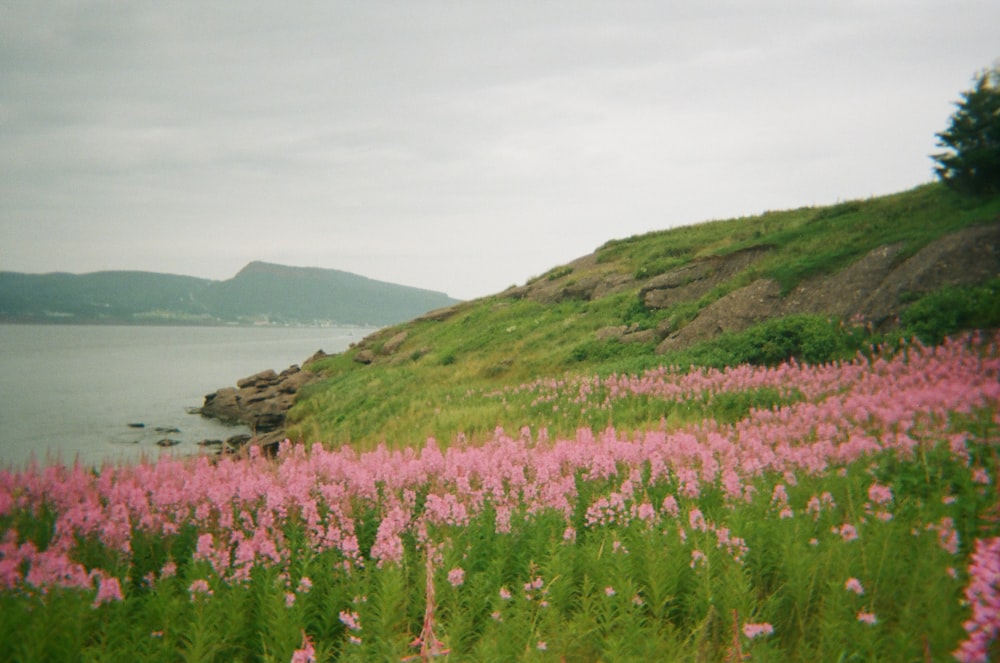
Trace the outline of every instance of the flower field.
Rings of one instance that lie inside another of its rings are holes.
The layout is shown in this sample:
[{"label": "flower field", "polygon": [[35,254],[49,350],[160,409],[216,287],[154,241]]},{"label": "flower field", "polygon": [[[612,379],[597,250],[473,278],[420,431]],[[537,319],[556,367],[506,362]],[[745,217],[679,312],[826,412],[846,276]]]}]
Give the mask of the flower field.
[{"label": "flower field", "polygon": [[[970,337],[931,347],[912,345],[843,363],[681,371],[665,368],[636,375],[541,380],[474,397],[507,400],[523,409],[526,423],[559,416],[590,421],[647,420],[628,430],[582,425],[574,436],[549,436],[544,428],[496,432],[488,440],[427,441],[409,448],[364,452],[284,443],[273,460],[252,449],[246,458],[197,458],[94,469],[60,465],[0,471],[0,660],[289,660],[846,661],[997,660],[1000,656],[1000,448],[1000,339]],[[675,426],[667,415],[687,408],[709,416]],[[770,406],[745,408],[763,393]]]}]

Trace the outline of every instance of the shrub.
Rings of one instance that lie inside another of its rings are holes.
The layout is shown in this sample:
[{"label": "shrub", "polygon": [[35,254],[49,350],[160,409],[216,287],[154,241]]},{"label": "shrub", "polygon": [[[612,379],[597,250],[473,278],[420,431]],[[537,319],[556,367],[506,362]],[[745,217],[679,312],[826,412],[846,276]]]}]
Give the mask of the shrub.
[{"label": "shrub", "polygon": [[923,343],[938,344],[946,337],[960,331],[974,329],[1000,328],[1000,279],[995,279],[984,285],[973,287],[948,287],[919,298],[904,311],[900,318],[902,329],[910,336],[916,335]]}]

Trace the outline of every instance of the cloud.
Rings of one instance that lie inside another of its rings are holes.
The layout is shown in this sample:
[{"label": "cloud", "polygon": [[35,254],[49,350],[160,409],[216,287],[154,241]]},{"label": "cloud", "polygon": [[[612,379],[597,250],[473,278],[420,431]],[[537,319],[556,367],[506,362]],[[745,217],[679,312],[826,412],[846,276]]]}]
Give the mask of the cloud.
[{"label": "cloud", "polygon": [[986,0],[955,3],[685,2],[297,2],[85,4],[39,0],[0,8],[0,269],[32,271],[134,268],[226,278],[253,258],[337,268],[466,297],[489,294],[593,250],[606,240],[678,224],[895,191],[930,180],[934,139],[974,71],[996,59],[994,30],[1000,9]]}]

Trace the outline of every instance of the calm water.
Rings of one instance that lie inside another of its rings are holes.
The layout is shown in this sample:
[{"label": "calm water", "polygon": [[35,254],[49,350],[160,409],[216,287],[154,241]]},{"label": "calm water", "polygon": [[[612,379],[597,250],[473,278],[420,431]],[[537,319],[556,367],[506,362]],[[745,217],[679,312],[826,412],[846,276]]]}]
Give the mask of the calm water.
[{"label": "calm water", "polygon": [[[302,362],[320,348],[329,353],[338,353],[374,330],[359,328],[263,328],[31,325],[0,325],[0,466],[22,467],[33,454],[40,462],[50,458],[72,463],[75,457],[88,464],[155,456],[162,452],[155,441],[168,437],[182,442],[168,451],[175,455],[201,452],[197,442],[203,439],[222,439],[248,429],[228,426],[188,413],[186,408],[201,406],[204,396],[221,387],[234,386],[237,380],[269,368],[279,371]],[[179,428],[181,433],[157,433],[157,428]],[[129,428],[129,423],[145,423],[144,429]]]}]

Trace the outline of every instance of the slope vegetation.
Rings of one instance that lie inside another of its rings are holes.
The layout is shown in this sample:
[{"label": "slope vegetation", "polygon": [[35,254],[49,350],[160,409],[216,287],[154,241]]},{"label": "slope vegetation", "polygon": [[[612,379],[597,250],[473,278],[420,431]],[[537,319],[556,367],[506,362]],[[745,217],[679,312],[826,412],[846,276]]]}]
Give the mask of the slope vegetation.
[{"label": "slope vegetation", "polygon": [[[325,378],[305,390],[289,415],[291,439],[370,448],[384,442],[393,448],[418,443],[431,436],[446,446],[458,437],[483,440],[497,428],[546,427],[555,433],[571,433],[579,426],[648,428],[663,421],[682,423],[700,418],[706,411],[688,404],[683,411],[638,408],[612,416],[599,409],[568,412],[539,395],[538,381],[579,380],[583,377],[634,374],[662,365],[775,364],[790,358],[817,363],[849,357],[878,343],[917,333],[932,343],[961,328],[997,327],[1000,308],[997,288],[1000,265],[1000,197],[972,200],[960,198],[935,183],[890,196],[705,223],[612,241],[590,254],[499,294],[436,311],[401,325],[385,328],[344,353],[309,365]],[[733,417],[750,408],[778,405],[777,394],[759,391],[731,397]]]}]

